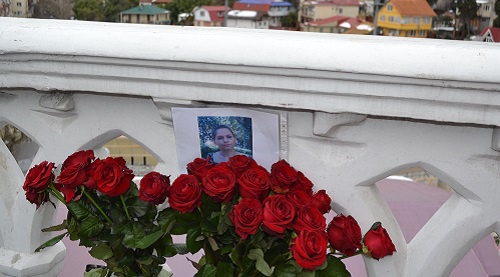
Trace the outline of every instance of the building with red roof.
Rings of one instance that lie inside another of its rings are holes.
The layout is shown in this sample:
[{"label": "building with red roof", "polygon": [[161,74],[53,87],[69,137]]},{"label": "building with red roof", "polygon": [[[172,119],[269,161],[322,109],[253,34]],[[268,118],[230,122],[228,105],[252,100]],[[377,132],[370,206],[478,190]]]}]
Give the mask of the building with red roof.
[{"label": "building with red roof", "polygon": [[341,33],[364,34],[368,34],[372,32],[373,28],[373,23],[367,22],[363,20],[356,17],[338,16],[334,16],[327,18],[318,20],[304,23],[303,26],[303,31],[309,32],[332,33]]},{"label": "building with red roof", "polygon": [[500,28],[492,27],[486,27],[488,28],[484,28],[480,35],[481,39],[481,41],[486,42],[500,42]]},{"label": "building with red roof", "polygon": [[[193,21],[194,26],[223,26],[225,10],[225,6],[202,6],[194,8],[193,12],[194,16],[194,23]],[[229,12],[229,7],[228,10]]]},{"label": "building with red roof", "polygon": [[359,13],[359,7],[360,5],[358,0],[339,0],[317,1],[307,0],[302,3],[300,10],[300,16],[301,28],[304,29],[304,24],[307,22],[312,22],[330,18],[330,19],[337,16],[350,17],[357,17]]}]

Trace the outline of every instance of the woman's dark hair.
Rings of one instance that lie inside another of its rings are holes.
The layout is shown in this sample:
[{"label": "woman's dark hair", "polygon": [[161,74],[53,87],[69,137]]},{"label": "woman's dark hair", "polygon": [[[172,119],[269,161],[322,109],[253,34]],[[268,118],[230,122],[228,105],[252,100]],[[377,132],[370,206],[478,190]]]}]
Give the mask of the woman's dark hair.
[{"label": "woman's dark hair", "polygon": [[226,129],[230,130],[231,134],[232,132],[233,137],[235,137],[235,135],[233,131],[229,126],[225,125],[218,125],[212,132],[212,139],[215,141],[217,131],[220,129]]}]

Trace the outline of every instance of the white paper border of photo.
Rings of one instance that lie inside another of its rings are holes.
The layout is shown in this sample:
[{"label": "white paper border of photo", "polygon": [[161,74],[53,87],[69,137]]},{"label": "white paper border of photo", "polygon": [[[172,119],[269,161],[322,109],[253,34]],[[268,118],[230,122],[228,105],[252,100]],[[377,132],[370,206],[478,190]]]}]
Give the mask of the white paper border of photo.
[{"label": "white paper border of photo", "polygon": [[198,116],[232,116],[247,117],[252,119],[252,132],[253,136],[252,141],[252,156],[256,162],[269,170],[272,164],[279,160],[280,156],[280,123],[278,114],[247,109],[237,108],[189,108],[171,107],[179,168],[179,173],[186,173],[186,165],[197,157],[201,157],[199,136],[198,121]]}]

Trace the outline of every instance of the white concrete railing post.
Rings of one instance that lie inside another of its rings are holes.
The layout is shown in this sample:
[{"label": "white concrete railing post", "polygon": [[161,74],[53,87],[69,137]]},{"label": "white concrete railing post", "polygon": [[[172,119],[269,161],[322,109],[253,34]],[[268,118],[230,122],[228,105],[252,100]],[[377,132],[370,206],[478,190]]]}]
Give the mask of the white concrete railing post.
[{"label": "white concrete railing post", "polygon": [[[48,20],[0,19],[0,123],[12,123],[31,137],[40,147],[33,164],[43,160],[63,161],[67,154],[79,149],[100,149],[105,142],[124,134],[144,147],[161,162],[156,170],[176,176],[177,162],[170,107],[194,107],[233,106],[280,112],[282,122],[287,122],[284,157],[311,178],[317,187],[326,189],[333,198],[335,211],[354,214],[365,231],[374,220],[383,221],[399,250],[395,255],[378,261],[365,260],[370,276],[446,276],[474,244],[491,231],[500,232],[499,153],[500,136],[496,130],[500,124],[500,49],[497,45],[467,42],[314,34],[274,31],[237,30],[229,28],[195,28]],[[29,264],[18,263],[26,257],[43,256],[31,265],[32,275],[47,276],[57,271],[64,252],[62,245],[41,254],[30,254],[43,239],[39,230],[50,223],[51,207],[37,211],[24,200],[21,188],[23,177],[9,151],[0,144],[0,216],[2,220],[0,242],[0,274],[22,276]],[[393,215],[373,183],[397,171],[414,166],[421,167],[449,184],[456,192],[438,211],[408,245]]]}]

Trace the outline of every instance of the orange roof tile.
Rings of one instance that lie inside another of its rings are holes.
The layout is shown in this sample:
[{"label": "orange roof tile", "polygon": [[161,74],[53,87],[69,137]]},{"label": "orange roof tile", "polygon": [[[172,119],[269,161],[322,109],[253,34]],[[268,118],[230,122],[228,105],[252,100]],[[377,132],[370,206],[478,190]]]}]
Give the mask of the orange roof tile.
[{"label": "orange roof tile", "polygon": [[437,16],[436,14],[429,5],[426,0],[392,0],[385,5],[392,3],[401,16],[428,16],[433,17]]}]

